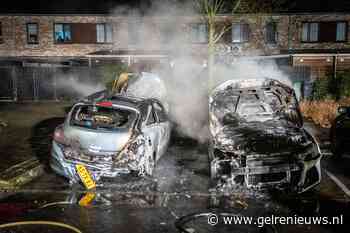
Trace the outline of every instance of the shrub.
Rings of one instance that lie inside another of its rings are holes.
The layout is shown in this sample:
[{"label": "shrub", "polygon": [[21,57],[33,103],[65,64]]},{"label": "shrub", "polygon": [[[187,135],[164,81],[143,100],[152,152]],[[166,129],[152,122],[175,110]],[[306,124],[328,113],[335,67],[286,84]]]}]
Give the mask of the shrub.
[{"label": "shrub", "polygon": [[331,73],[329,73],[326,77],[322,77],[315,80],[313,84],[313,89],[311,98],[312,100],[341,99],[345,98],[350,97],[350,70],[347,70],[343,71],[338,71],[337,74],[336,79],[333,78]]},{"label": "shrub", "polygon": [[345,98],[350,97],[350,71],[348,70],[346,71],[342,71],[337,73],[337,75],[338,85],[336,89],[339,91],[338,96],[341,98]]},{"label": "shrub", "polygon": [[329,128],[336,117],[337,115],[337,110],[339,106],[350,106],[350,98],[345,98],[338,101],[336,101],[332,99],[318,100],[314,100],[310,101],[306,100],[300,102],[300,108],[304,118],[312,120],[315,124],[319,125],[326,128]]},{"label": "shrub", "polygon": [[333,99],[334,97],[332,90],[332,77],[322,77],[316,79],[313,84],[312,95],[311,99],[314,100],[320,100],[329,99]]}]

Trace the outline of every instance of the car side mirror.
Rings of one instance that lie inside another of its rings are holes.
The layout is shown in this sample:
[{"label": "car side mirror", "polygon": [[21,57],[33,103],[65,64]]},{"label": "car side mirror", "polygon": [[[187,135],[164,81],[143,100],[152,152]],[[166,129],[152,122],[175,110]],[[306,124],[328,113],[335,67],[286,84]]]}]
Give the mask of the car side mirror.
[{"label": "car side mirror", "polygon": [[340,114],[344,114],[348,112],[348,108],[343,106],[341,106],[338,108],[338,112],[339,116]]}]

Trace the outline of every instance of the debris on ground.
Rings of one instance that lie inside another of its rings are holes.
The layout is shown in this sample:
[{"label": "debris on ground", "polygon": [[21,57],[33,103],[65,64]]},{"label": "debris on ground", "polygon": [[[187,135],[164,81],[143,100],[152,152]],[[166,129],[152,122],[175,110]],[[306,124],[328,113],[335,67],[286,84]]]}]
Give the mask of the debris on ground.
[{"label": "debris on ground", "polygon": [[0,132],[2,132],[2,129],[6,127],[7,127],[7,123],[0,119]]},{"label": "debris on ground", "polygon": [[37,159],[33,158],[17,164],[5,170],[0,173],[0,189],[2,189],[15,188],[24,184],[28,183],[43,174],[44,170],[43,166]]}]

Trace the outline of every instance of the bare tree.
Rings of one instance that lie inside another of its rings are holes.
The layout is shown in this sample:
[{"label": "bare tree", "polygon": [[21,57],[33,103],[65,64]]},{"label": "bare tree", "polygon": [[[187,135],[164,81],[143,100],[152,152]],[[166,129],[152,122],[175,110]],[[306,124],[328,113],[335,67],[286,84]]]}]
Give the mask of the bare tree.
[{"label": "bare tree", "polygon": [[[236,13],[248,13],[254,15],[256,18],[257,25],[262,26],[262,15],[264,14],[271,15],[271,13],[276,12],[283,11],[288,0],[197,0],[196,3],[199,10],[203,18],[203,21],[207,23],[208,29],[208,60],[207,64],[208,70],[208,85],[210,90],[213,84],[214,68],[215,47],[225,33],[231,30],[232,23],[227,23],[220,26],[222,27],[218,27],[218,16],[222,14],[233,17]],[[264,31],[260,29],[256,34],[257,36],[256,41],[258,41],[261,48],[264,48]]]},{"label": "bare tree", "polygon": [[[202,14],[204,20],[207,24],[208,30],[208,59],[207,63],[208,71],[208,86],[210,90],[212,88],[214,71],[214,65],[215,47],[216,43],[220,40],[225,33],[230,30],[232,25],[228,24],[224,25],[220,28],[217,27],[217,16],[225,11],[224,7],[227,6],[227,1],[223,0],[197,0],[197,6]],[[231,0],[230,2],[232,5],[231,15],[233,15],[240,6],[241,0]]]}]

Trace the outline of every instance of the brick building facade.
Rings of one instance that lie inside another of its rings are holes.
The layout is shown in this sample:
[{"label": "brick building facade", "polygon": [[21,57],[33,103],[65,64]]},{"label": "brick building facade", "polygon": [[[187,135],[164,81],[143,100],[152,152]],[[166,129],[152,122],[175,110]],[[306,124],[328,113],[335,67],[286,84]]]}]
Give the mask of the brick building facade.
[{"label": "brick building facade", "polygon": [[[206,28],[192,26],[200,22],[200,17],[179,17],[175,19],[171,19],[164,17],[145,17],[140,19],[129,17],[102,15],[0,15],[0,57],[22,58],[27,57],[83,57],[89,54],[105,50],[131,50],[135,49],[150,50],[169,50],[169,44],[166,40],[169,34],[176,33],[177,40],[181,40],[186,45],[186,49],[190,47],[195,51],[201,50],[205,51],[206,46],[205,33]],[[234,16],[217,16],[218,23],[233,25],[232,30],[225,34],[219,44],[231,47],[232,55],[255,56],[265,56],[285,54],[310,54],[323,52],[331,54],[331,50],[338,54],[344,53],[350,49],[348,23],[350,19],[350,14],[287,14],[259,15],[246,14]],[[56,37],[61,31],[64,26],[69,33],[71,38],[66,41],[59,41]],[[107,34],[108,38],[102,39],[101,34]],[[129,30],[136,25],[137,29]],[[294,64],[299,64],[297,59]]]},{"label": "brick building facade", "polygon": [[[98,15],[86,15],[40,14],[36,15],[14,14],[1,14],[0,19],[0,63],[16,62],[22,65],[33,64],[62,63],[72,65],[76,61],[83,62],[87,65],[92,65],[102,60],[121,61],[130,64],[138,60],[162,60],[182,51],[193,53],[205,60],[207,48],[207,28],[199,16],[168,17],[164,16],[145,17],[141,18],[102,14]],[[224,15],[217,16],[218,27],[225,25],[233,26],[225,33],[217,45],[217,53],[223,53],[227,56],[236,57],[240,56],[279,59],[295,67],[307,67],[311,70],[309,78],[324,77],[326,73],[344,69],[350,69],[350,56],[349,29],[350,14],[342,13],[320,14],[322,13],[300,14],[245,14],[232,16]]]}]

